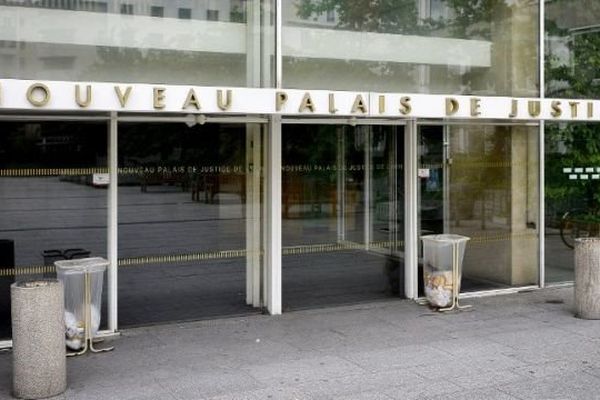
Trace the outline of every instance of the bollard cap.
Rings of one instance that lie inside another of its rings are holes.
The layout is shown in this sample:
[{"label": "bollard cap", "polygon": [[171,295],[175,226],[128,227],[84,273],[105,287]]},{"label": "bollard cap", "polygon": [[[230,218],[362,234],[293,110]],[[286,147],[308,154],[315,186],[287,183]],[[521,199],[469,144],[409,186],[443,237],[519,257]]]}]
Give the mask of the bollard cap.
[{"label": "bollard cap", "polygon": [[574,240],[576,244],[588,244],[597,242],[600,243],[600,237],[584,237],[580,238],[575,238]]},{"label": "bollard cap", "polygon": [[28,280],[15,282],[10,286],[16,289],[34,289],[45,288],[49,286],[58,285],[63,284],[59,280],[55,279],[42,279],[38,280]]}]

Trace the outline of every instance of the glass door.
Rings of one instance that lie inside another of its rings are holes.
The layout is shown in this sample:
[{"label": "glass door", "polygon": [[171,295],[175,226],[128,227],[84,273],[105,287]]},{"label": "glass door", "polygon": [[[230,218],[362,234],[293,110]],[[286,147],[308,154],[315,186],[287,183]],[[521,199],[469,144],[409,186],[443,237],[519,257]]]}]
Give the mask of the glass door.
[{"label": "glass door", "polygon": [[328,305],[353,303],[403,294],[404,265],[403,256],[404,219],[403,126],[365,126],[298,124],[284,124],[282,140],[282,234],[283,302],[284,310]]},{"label": "glass door", "polygon": [[[539,191],[539,151],[538,126],[466,125],[424,125],[418,127],[418,144],[419,236],[430,234],[449,233],[464,235],[472,239],[468,242],[463,265],[462,292],[496,289],[520,286],[537,285],[539,273],[539,237],[538,233]],[[422,265],[419,265],[419,293],[423,296]]]},{"label": "glass door", "polygon": [[253,312],[261,305],[260,288],[262,269],[261,191],[262,185],[262,124],[225,123],[188,126],[183,123],[164,123],[120,123],[119,128],[119,324],[123,326],[196,319]]},{"label": "glass door", "polygon": [[[103,178],[108,175],[108,123],[104,121],[69,121],[66,117],[64,121],[44,121],[30,122],[0,121],[0,340],[10,338],[11,332],[10,303],[10,285],[16,281],[33,280],[55,276],[54,262],[65,258],[106,257],[107,219],[107,183]],[[103,307],[101,311],[101,330],[106,327],[107,316],[106,285],[105,281]]]}]

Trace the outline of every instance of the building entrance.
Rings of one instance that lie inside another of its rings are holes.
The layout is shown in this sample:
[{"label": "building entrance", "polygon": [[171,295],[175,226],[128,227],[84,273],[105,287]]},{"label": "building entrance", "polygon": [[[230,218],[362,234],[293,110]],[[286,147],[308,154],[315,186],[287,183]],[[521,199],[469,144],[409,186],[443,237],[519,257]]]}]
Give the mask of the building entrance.
[{"label": "building entrance", "polygon": [[258,311],[251,306],[260,306],[261,246],[261,189],[262,181],[261,124],[215,123],[189,126],[183,123],[123,123],[119,124],[118,140],[119,168],[119,203],[118,207],[119,233],[118,259],[119,273],[119,324],[123,326],[241,314]]},{"label": "building entrance", "polygon": [[[538,127],[521,125],[451,124],[445,125],[423,123],[418,126],[418,152],[419,236],[430,234],[453,233],[470,237],[463,265],[462,292],[468,292],[526,286],[539,284],[539,144]],[[423,284],[421,276],[419,282],[419,294],[423,296]],[[420,277],[423,268],[419,262]]]},{"label": "building entrance", "polygon": [[282,246],[283,310],[318,306],[351,303],[393,296],[403,296],[404,288],[404,143],[404,126],[284,124],[282,134]]}]

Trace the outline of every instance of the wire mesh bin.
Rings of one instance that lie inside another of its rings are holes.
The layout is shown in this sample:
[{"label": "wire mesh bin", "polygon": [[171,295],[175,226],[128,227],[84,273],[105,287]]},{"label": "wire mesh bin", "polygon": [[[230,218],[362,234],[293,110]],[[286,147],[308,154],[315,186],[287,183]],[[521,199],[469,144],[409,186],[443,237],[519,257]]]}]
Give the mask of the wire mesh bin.
[{"label": "wire mesh bin", "polygon": [[55,261],[58,279],[63,282],[65,290],[65,321],[66,343],[70,349],[78,351],[83,348],[80,353],[84,353],[90,347],[94,351],[91,340],[97,335],[100,324],[103,281],[104,273],[109,263],[106,259],[97,257],[71,260]]},{"label": "wire mesh bin", "polygon": [[445,311],[458,307],[458,296],[460,289],[462,270],[462,264],[467,243],[470,238],[465,236],[450,234],[440,234],[436,235],[429,235],[421,237],[423,241],[423,274],[425,295],[431,306],[440,308],[440,311]]}]

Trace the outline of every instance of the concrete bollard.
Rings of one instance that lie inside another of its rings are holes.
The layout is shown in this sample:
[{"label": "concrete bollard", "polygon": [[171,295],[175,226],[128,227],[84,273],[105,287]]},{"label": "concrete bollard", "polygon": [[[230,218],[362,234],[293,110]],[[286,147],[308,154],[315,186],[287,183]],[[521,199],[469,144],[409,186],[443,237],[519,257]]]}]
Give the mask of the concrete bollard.
[{"label": "concrete bollard", "polygon": [[600,319],[600,238],[580,238],[575,240],[575,298],[576,316],[585,319]]},{"label": "concrete bollard", "polygon": [[11,284],[11,300],[13,343],[13,392],[15,397],[27,399],[37,399],[55,396],[62,393],[66,390],[66,356],[64,330],[64,293],[62,283],[56,280],[40,280],[31,282],[19,282]]}]

